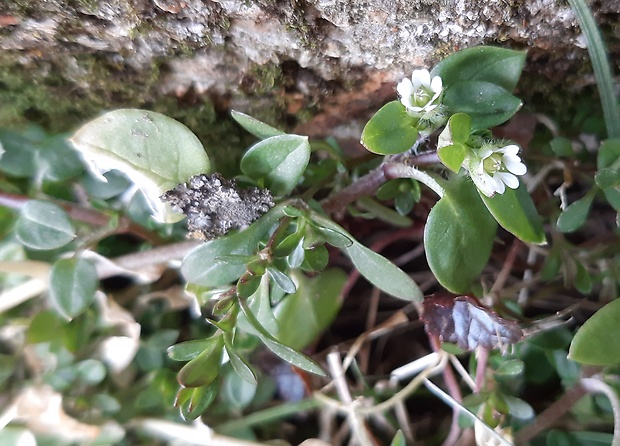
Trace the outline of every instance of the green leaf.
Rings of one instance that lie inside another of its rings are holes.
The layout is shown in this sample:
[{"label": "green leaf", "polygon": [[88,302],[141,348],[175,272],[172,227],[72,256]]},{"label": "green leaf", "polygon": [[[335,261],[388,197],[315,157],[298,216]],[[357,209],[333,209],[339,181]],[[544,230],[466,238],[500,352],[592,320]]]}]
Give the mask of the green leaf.
[{"label": "green leaf", "polygon": [[68,319],[72,319],[84,311],[93,302],[98,286],[98,281],[96,268],[90,261],[80,258],[59,259],[52,267],[50,274],[50,283],[49,296],[53,306],[60,315]]},{"label": "green leaf", "polygon": [[64,181],[76,177],[83,172],[83,165],[77,153],[68,144],[68,142],[63,135],[55,135],[41,140],[39,150],[37,151],[36,162],[38,169],[38,174],[50,181]]},{"label": "green leaf", "polygon": [[468,151],[468,147],[462,144],[458,143],[456,144],[440,147],[437,152],[440,159],[444,165],[457,174],[460,170],[463,162],[466,156]]},{"label": "green leaf", "polygon": [[450,55],[435,66],[431,72],[431,76],[441,76],[443,84],[449,88],[460,82],[469,81],[481,81],[493,83],[511,92],[516,87],[525,63],[526,51],[516,51],[497,47],[483,46],[478,46],[459,51]]},{"label": "green leaf", "polygon": [[308,164],[311,150],[307,137],[303,136],[286,134],[270,137],[257,143],[246,152],[240,162],[240,167],[243,173],[258,181],[264,181],[264,185],[276,196],[283,196],[288,194],[296,187]]},{"label": "green leaf", "polygon": [[438,143],[438,147],[441,147],[458,143],[466,143],[470,137],[471,131],[471,117],[464,113],[457,113],[451,116],[445,128],[439,136]]},{"label": "green leaf", "polygon": [[296,293],[297,287],[293,280],[277,268],[273,267],[268,267],[267,272],[277,285],[285,292],[289,294]]},{"label": "green leaf", "polygon": [[296,293],[286,297],[275,309],[275,315],[279,322],[279,327],[276,337],[282,343],[297,350],[303,349],[318,337],[332,322],[336,316],[341,306],[341,294],[347,279],[347,275],[339,269],[330,269],[311,279],[299,272],[292,272],[299,285]]},{"label": "green leaf", "polygon": [[248,382],[235,373],[228,373],[223,379],[222,396],[229,405],[234,409],[238,410],[243,409],[251,403],[256,394],[257,384],[253,384]]},{"label": "green leaf", "polygon": [[[611,169],[617,172],[620,167],[620,138],[615,138],[604,141],[599,148],[597,159],[597,166],[600,173],[604,169]],[[620,188],[615,186],[613,187],[604,187],[603,191],[607,200],[615,210],[620,210]]]},{"label": "green leaf", "polygon": [[341,234],[350,240],[352,244],[341,248],[350,258],[354,265],[363,276],[372,284],[383,291],[393,296],[404,300],[421,302],[423,299],[423,295],[415,282],[403,271],[386,258],[361,244],[357,240],[341,227],[329,219],[324,217],[316,212],[312,212],[310,217],[312,221],[321,226]]},{"label": "green leaf", "polygon": [[569,351],[568,358],[583,364],[605,366],[620,363],[620,345],[617,341],[620,337],[620,299],[616,299],[601,308],[581,326],[575,335],[571,343]]},{"label": "green leaf", "polygon": [[233,336],[225,335],[224,339],[225,343],[225,348],[231,364],[235,372],[243,379],[247,382],[251,384],[256,385],[258,381],[256,374],[254,371],[246,361],[242,359],[240,355],[236,351],[233,345],[231,337]]},{"label": "green leaf", "polygon": [[507,90],[492,82],[474,81],[468,81],[455,84],[446,90],[443,101],[451,113],[467,113],[471,118],[472,131],[491,128],[500,125],[512,117],[520,108],[522,104],[520,100],[514,96]]},{"label": "green leaf", "polygon": [[0,128],[0,138],[4,151],[0,165],[0,171],[14,177],[23,178],[31,178],[35,176],[36,170],[36,162],[35,162],[37,150],[36,145],[31,139],[17,132]]},{"label": "green leaf", "polygon": [[201,245],[190,252],[183,261],[181,271],[187,282],[207,287],[214,287],[223,286],[239,279],[245,271],[245,265],[218,260],[231,255],[251,255],[257,253],[259,241],[264,237],[283,215],[282,206],[277,205],[243,231],[214,240]]},{"label": "green leaf", "polygon": [[232,118],[238,123],[247,131],[262,140],[274,136],[285,135],[285,133],[246,114],[232,110],[231,113]]},{"label": "green leaf", "polygon": [[588,216],[596,191],[592,188],[585,196],[569,205],[560,215],[557,221],[557,228],[559,232],[567,233],[575,231],[581,227],[585,222]]},{"label": "green leaf", "polygon": [[525,365],[523,361],[519,359],[513,359],[502,363],[496,370],[495,374],[505,376],[515,376],[523,374]]},{"label": "green leaf", "polygon": [[392,440],[390,444],[390,446],[407,446],[406,440],[404,435],[402,431],[398,430]]},{"label": "green leaf", "polygon": [[194,420],[201,416],[213,402],[218,394],[219,386],[219,380],[215,378],[209,385],[192,388],[183,388],[179,389],[176,400],[183,403],[180,406],[182,417],[186,420]]},{"label": "green leaf", "polygon": [[245,301],[240,301],[241,309],[247,320],[263,343],[276,355],[295,366],[307,371],[321,376],[325,376],[325,374],[318,364],[309,358],[293,349],[277,341],[258,321]]},{"label": "green leaf", "polygon": [[524,185],[520,184],[516,191],[507,187],[503,194],[496,194],[490,198],[479,192],[479,194],[488,210],[502,227],[524,242],[542,245],[546,244],[546,239],[541,220],[531,198]]},{"label": "green leaf", "polygon": [[304,250],[304,260],[302,263],[301,268],[306,271],[318,272],[322,271],[326,268],[329,261],[329,252],[327,248],[323,245],[317,245],[315,246]]},{"label": "green leaf", "polygon": [[207,386],[213,382],[219,374],[221,366],[224,343],[222,334],[217,334],[208,339],[210,341],[202,352],[185,365],[178,373],[177,378],[180,385],[184,387],[198,387]]},{"label": "green leaf", "polygon": [[210,171],[210,161],[199,139],[184,125],[164,115],[150,111],[135,109],[123,109],[110,112],[89,122],[79,129],[70,140],[88,163],[92,172],[103,181],[102,173],[114,169],[122,171],[142,190],[150,206],[155,213],[153,217],[163,222],[179,221],[183,216],[174,212],[158,198],[162,193],[173,188],[178,184],[186,182],[192,176]]},{"label": "green leaf", "polygon": [[75,231],[67,215],[63,209],[56,205],[48,202],[35,200],[30,200],[24,206],[16,223],[15,231],[18,239],[21,243],[30,248],[40,250],[49,250],[59,248],[68,244],[76,237]]},{"label": "green leaf", "polygon": [[476,192],[475,186],[465,176],[449,183],[444,195],[431,210],[426,223],[424,233],[424,241],[427,259],[430,269],[442,286],[453,292],[462,294],[470,292],[474,281],[478,278],[489,258],[496,230],[496,222],[486,209]]},{"label": "green leaf", "polygon": [[470,137],[471,129],[471,119],[469,115],[462,113],[455,113],[449,120],[447,125],[439,136],[438,143],[438,155],[444,165],[454,172],[458,173],[469,149],[466,143]]},{"label": "green leaf", "polygon": [[168,347],[167,352],[169,358],[175,361],[189,361],[195,358],[212,344],[212,337],[207,339],[200,339],[187,341]]},{"label": "green leaf", "polygon": [[570,139],[563,137],[554,137],[550,142],[551,148],[555,155],[562,157],[572,158],[575,154]]},{"label": "green leaf", "polygon": [[382,107],[369,121],[364,128],[362,134],[361,141],[365,148],[371,152],[384,155],[401,153],[407,151],[415,144],[418,135],[418,131],[414,124],[414,120],[407,114],[406,109],[400,101],[392,101]]}]

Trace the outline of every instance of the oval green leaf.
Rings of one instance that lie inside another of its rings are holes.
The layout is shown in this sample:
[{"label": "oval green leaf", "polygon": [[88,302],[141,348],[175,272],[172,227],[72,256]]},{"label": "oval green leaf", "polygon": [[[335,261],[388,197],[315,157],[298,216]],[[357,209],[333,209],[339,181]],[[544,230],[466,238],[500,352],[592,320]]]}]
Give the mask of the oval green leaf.
[{"label": "oval green leaf", "polygon": [[264,185],[276,196],[283,196],[289,194],[298,183],[308,164],[311,150],[308,138],[304,136],[284,134],[270,137],[254,145],[246,152],[241,160],[240,167],[243,173],[258,181],[264,181]]},{"label": "oval green leaf", "polygon": [[520,184],[516,191],[507,187],[503,194],[496,194],[490,198],[479,192],[479,194],[487,208],[499,224],[508,231],[524,242],[542,245],[546,244],[546,238],[540,217],[528,192],[524,185]]},{"label": "oval green leaf", "polygon": [[559,216],[557,222],[557,227],[558,231],[565,233],[573,232],[580,228],[585,222],[588,216],[596,191],[592,190],[580,199],[570,204]]},{"label": "oval green leaf", "polygon": [[407,114],[406,109],[399,101],[392,101],[382,107],[369,121],[364,128],[362,134],[361,141],[365,148],[371,152],[384,155],[402,153],[409,149],[415,144],[418,135],[418,131],[414,124],[413,119]]},{"label": "oval green leaf", "polygon": [[49,296],[54,309],[62,316],[68,319],[72,319],[84,311],[93,302],[98,286],[98,280],[95,266],[90,261],[80,258],[70,258],[68,259],[60,259],[53,265],[50,275],[50,283]]},{"label": "oval green leaf", "polygon": [[233,110],[231,113],[232,118],[238,123],[247,131],[262,140],[273,136],[284,135],[285,133],[244,113],[238,112]]},{"label": "oval green leaf", "polygon": [[456,52],[444,59],[432,69],[431,76],[437,75],[441,77],[445,86],[450,87],[460,82],[469,81],[481,81],[493,83],[510,92],[516,87],[525,63],[526,51],[516,51],[503,48],[487,46],[478,46]]},{"label": "oval green leaf", "polygon": [[580,327],[571,343],[569,351],[568,358],[583,364],[605,366],[620,363],[620,345],[617,341],[620,337],[620,325],[618,322],[620,319],[620,299],[616,299],[601,308],[589,319]]},{"label": "oval green leaf", "polygon": [[114,169],[122,171],[142,190],[157,220],[164,222],[179,221],[183,216],[174,212],[158,198],[162,193],[173,188],[178,184],[186,182],[192,176],[210,171],[210,161],[199,139],[183,124],[162,114],[146,110],[132,109],[122,109],[107,113],[81,127],[70,140],[83,157],[93,173],[103,181],[102,173]]},{"label": "oval green leaf", "polygon": [[465,113],[471,117],[471,127],[472,131],[494,127],[506,122],[519,110],[522,104],[520,100],[514,96],[507,90],[495,83],[478,81],[459,82],[447,89],[442,103],[447,106],[451,113]]},{"label": "oval green leaf", "polygon": [[57,205],[47,202],[35,200],[31,200],[25,204],[16,223],[15,232],[19,241],[26,246],[33,249],[42,250],[49,250],[59,248],[68,244],[76,237],[75,231],[65,211]]},{"label": "oval green leaf", "polygon": [[462,294],[470,292],[474,281],[478,278],[489,258],[496,230],[496,222],[486,209],[479,197],[473,184],[465,176],[450,183],[445,194],[432,209],[428,217],[424,232],[424,241],[427,259],[430,269],[442,286],[453,292]]},{"label": "oval green leaf", "polygon": [[336,316],[341,306],[341,294],[347,279],[347,275],[339,269],[330,269],[311,279],[299,272],[293,272],[299,284],[297,292],[285,298],[275,309],[275,315],[279,322],[276,337],[282,343],[297,350],[303,349],[318,337],[332,322]]}]

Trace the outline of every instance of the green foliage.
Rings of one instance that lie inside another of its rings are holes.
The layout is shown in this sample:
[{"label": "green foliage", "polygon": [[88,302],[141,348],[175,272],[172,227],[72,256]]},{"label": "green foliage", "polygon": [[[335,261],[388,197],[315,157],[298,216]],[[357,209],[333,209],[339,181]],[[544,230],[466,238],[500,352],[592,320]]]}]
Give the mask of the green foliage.
[{"label": "green foliage", "polygon": [[37,200],[31,200],[25,204],[21,211],[20,215],[15,228],[16,235],[21,243],[30,248],[40,250],[50,250],[62,247],[68,244],[74,240],[76,236],[75,230],[69,218],[63,209],[56,205],[51,203]]},{"label": "green foliage", "polygon": [[467,178],[462,177],[450,187],[430,212],[424,229],[424,241],[428,263],[431,270],[439,282],[450,291],[457,293],[470,293],[474,280],[478,278],[490,255],[497,225],[492,217],[485,208],[472,183]]},{"label": "green foliage", "polygon": [[620,363],[620,348],[615,341],[619,333],[620,327],[618,323],[620,319],[620,299],[617,299],[598,310],[591,318],[587,320],[579,330],[573,339],[570,347],[569,358],[584,364],[595,365],[607,365]]},{"label": "green foliage", "polygon": [[401,153],[407,150],[413,146],[418,136],[418,131],[407,115],[405,107],[398,101],[392,101],[381,108],[371,119],[366,125],[363,131],[361,139],[362,144],[371,152],[384,155]]},{"label": "green foliage", "polygon": [[70,140],[88,162],[92,172],[103,180],[102,173],[112,169],[118,170],[126,174],[142,190],[153,209],[157,211],[155,216],[162,221],[173,222],[182,218],[165,208],[159,201],[159,196],[195,175],[209,172],[210,168],[209,158],[197,137],[184,125],[164,115],[150,111],[133,109],[124,109],[110,112],[90,122],[79,130]]},{"label": "green foliage", "polygon": [[[592,229],[591,213],[602,213],[598,200],[604,197],[616,212],[620,209],[619,142],[613,138],[602,143],[596,161],[565,136],[533,138],[528,149],[528,177],[514,144],[493,139],[491,128],[510,119],[522,105],[513,94],[525,62],[525,52],[478,46],[458,52],[441,61],[430,73],[420,70],[396,88],[402,99],[382,106],[365,126],[360,141],[373,154],[352,160],[333,140],[315,142],[302,135],[287,134],[244,113],[232,112],[233,119],[259,141],[249,147],[232,171],[243,173],[233,181],[221,181],[217,205],[231,222],[236,218],[229,204],[248,190],[269,189],[275,198],[250,223],[238,224],[223,236],[187,247],[184,224],[158,199],[162,193],[213,167],[198,138],[182,124],[157,112],[133,109],[115,110],[85,124],[72,138],[75,151],[61,135],[49,135],[34,126],[23,132],[0,130],[0,198],[12,208],[0,209],[0,285],[0,321],[6,333],[24,333],[18,339],[1,338],[0,383],[18,396],[22,387],[49,385],[79,422],[103,425],[114,418],[140,442],[131,420],[203,420],[218,431],[258,440],[252,426],[328,403],[329,385],[315,398],[272,406],[276,389],[314,392],[326,383],[322,350],[342,333],[329,333],[339,312],[370,308],[388,322],[370,327],[351,348],[351,368],[337,379],[358,381],[349,391],[376,403],[398,392],[412,392],[419,379],[403,390],[371,385],[365,374],[386,371],[355,357],[363,341],[397,331],[388,313],[398,305],[402,315],[424,302],[423,292],[412,277],[424,277],[424,287],[442,287],[471,300],[491,287],[496,310],[475,304],[476,314],[451,314],[449,303],[436,309],[443,330],[466,329],[474,346],[483,335],[492,338],[503,324],[514,327],[515,339],[506,356],[494,351],[470,357],[470,371],[486,382],[463,402],[477,417],[468,422],[477,429],[518,428],[536,415],[524,387],[554,384],[567,389],[579,382],[582,364],[616,366],[619,354],[614,349],[616,300],[601,309],[573,335],[566,326],[532,338],[530,328],[505,319],[505,309],[524,314],[518,303],[543,299],[561,288],[604,301],[618,297],[620,262],[612,242],[591,253],[581,237],[565,238],[564,233]],[[556,166],[537,152],[564,158],[565,178],[552,178],[561,195],[570,176],[588,192],[560,213],[557,200],[543,198],[552,189],[536,187]],[[215,198],[210,193],[192,195],[192,211],[185,211],[194,228],[206,227],[214,216],[200,204]],[[447,356],[469,354],[445,343],[419,370],[446,366]],[[304,384],[281,384],[300,378],[270,361],[280,360],[315,376]],[[400,301],[366,301],[368,285]],[[550,249],[531,247],[527,260],[514,237],[528,244],[545,245],[549,233]],[[421,230],[429,272],[418,258]],[[84,175],[79,151],[97,177]],[[123,275],[130,285],[116,283],[98,279]],[[405,444],[405,435],[398,430],[391,444]],[[327,362],[331,376],[339,374],[331,355]],[[209,130],[213,113],[199,120]],[[274,354],[267,361],[259,351],[262,346]],[[367,407],[354,416],[375,417]],[[134,185],[145,195],[126,196]],[[543,169],[534,161],[542,159],[551,167]],[[367,282],[354,285],[358,272]]]},{"label": "green foliage", "polygon": [[53,265],[50,275],[50,299],[54,307],[60,315],[68,319],[72,319],[83,312],[93,301],[98,285],[97,273],[93,264],[87,260],[80,258],[74,258],[70,259],[60,259]]}]

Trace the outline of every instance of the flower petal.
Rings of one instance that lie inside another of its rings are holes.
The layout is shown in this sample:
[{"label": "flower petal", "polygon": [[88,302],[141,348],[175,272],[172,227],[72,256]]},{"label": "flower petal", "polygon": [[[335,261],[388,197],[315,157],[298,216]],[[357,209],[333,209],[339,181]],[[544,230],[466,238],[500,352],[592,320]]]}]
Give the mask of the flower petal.
[{"label": "flower petal", "polygon": [[442,81],[441,77],[437,76],[434,76],[432,80],[430,85],[430,89],[435,93],[435,96],[438,96],[438,93],[441,93],[442,89]]},{"label": "flower petal", "polygon": [[496,151],[503,154],[516,156],[520,150],[519,146],[512,144],[496,150]]},{"label": "flower petal", "polygon": [[[512,189],[517,189],[519,186],[519,182],[518,178],[514,175],[510,173],[504,172],[497,172],[495,175],[501,182]],[[499,193],[503,193],[503,190],[502,192]]]},{"label": "flower petal", "polygon": [[495,182],[495,191],[500,194],[503,194],[505,191],[505,184],[500,176],[501,172],[497,172],[493,177],[493,181]]},{"label": "flower petal", "polygon": [[418,86],[423,86],[428,89],[430,88],[431,84],[430,72],[426,69],[420,69],[418,70],[414,70],[412,74],[412,84],[416,90],[420,87]]},{"label": "flower petal", "polygon": [[506,162],[504,159],[504,164],[507,170],[511,173],[515,175],[524,175],[527,171],[527,167],[521,162]]},{"label": "flower petal", "polygon": [[411,80],[407,78],[406,78],[402,80],[397,84],[397,91],[401,98],[408,97],[412,95],[414,90],[413,87]]}]

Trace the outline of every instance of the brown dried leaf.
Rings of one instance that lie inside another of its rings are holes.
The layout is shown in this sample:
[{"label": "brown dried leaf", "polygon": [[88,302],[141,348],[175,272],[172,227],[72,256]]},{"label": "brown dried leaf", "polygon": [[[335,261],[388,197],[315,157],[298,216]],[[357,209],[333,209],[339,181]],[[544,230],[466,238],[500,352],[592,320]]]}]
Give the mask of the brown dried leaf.
[{"label": "brown dried leaf", "polygon": [[445,293],[437,293],[426,297],[423,303],[424,311],[421,318],[425,324],[425,328],[428,334],[439,338],[441,342],[453,343],[463,350],[470,351],[480,346],[489,349],[496,348],[515,343],[522,339],[523,333],[518,323],[501,317],[495,311],[483,306],[475,297],[465,296],[455,296]]}]

